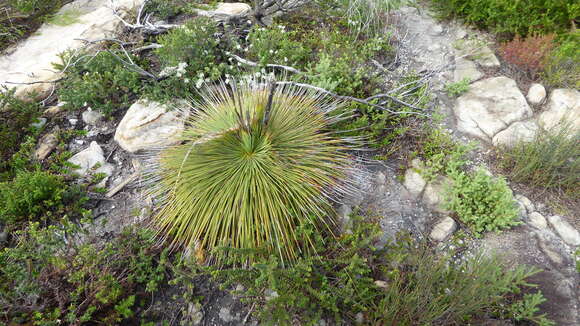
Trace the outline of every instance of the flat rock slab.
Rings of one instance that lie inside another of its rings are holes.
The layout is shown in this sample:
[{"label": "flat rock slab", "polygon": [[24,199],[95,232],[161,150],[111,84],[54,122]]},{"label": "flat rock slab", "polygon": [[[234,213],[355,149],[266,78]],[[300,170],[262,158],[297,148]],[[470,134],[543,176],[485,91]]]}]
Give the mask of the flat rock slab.
[{"label": "flat rock slab", "polygon": [[512,124],[506,129],[497,133],[493,138],[493,146],[503,146],[512,147],[519,142],[530,142],[534,140],[539,128],[535,121],[531,120],[525,121],[519,121]]},{"label": "flat rock slab", "polygon": [[557,127],[563,123],[569,123],[572,130],[575,131],[580,131],[580,92],[572,89],[556,89],[551,92],[546,110],[538,116],[538,124],[547,130],[551,130]]},{"label": "flat rock slab", "polygon": [[186,110],[171,107],[157,102],[144,100],[139,100],[130,107],[116,129],[114,140],[125,150],[132,153],[141,150],[147,150],[172,144],[178,142],[184,127],[185,114]]},{"label": "flat rock slab", "polygon": [[64,26],[53,25],[45,23],[32,35],[12,49],[10,54],[0,57],[0,86],[5,86],[11,88],[16,88],[16,96],[25,97],[29,93],[35,93],[39,97],[44,97],[51,89],[53,83],[21,84],[24,83],[53,81],[59,78],[59,72],[54,70],[52,63],[60,63],[59,54],[65,51],[78,49],[86,44],[81,39],[94,40],[111,36],[117,29],[120,23],[119,19],[115,17],[111,5],[120,10],[130,10],[141,4],[144,0],[78,0],[64,6],[56,15],[61,15],[67,12],[73,11],[79,15],[74,23]]},{"label": "flat rock slab", "polygon": [[481,139],[490,142],[497,133],[505,129],[514,122],[522,120],[532,116],[532,111],[523,95],[518,88],[514,80],[503,76],[486,79],[472,84],[469,91],[458,98],[454,109],[458,130],[464,133]]},{"label": "flat rock slab", "polygon": [[460,82],[467,78],[470,81],[475,81],[479,79],[485,75],[478,70],[474,62],[471,61],[464,58],[457,58],[455,63],[454,78],[454,82]]}]

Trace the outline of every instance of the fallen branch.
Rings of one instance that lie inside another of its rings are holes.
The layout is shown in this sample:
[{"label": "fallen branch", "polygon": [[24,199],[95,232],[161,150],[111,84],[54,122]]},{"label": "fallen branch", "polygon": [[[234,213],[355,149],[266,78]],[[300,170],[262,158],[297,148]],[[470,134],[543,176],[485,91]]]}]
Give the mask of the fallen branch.
[{"label": "fallen branch", "polygon": [[148,50],[162,48],[163,46],[163,45],[155,43],[137,48],[131,50],[132,53],[137,53]]},{"label": "fallen branch", "polygon": [[179,27],[179,25],[170,24],[150,23],[151,14],[145,14],[143,22],[141,18],[144,13],[144,8],[148,1],[145,0],[137,10],[137,20],[135,24],[130,24],[119,15],[116,8],[112,5],[110,8],[113,12],[114,16],[118,19],[128,28],[132,30],[140,30],[147,34],[152,34],[154,35],[164,33],[171,29]]},{"label": "fallen branch", "polygon": [[[378,94],[365,99],[361,99],[349,96],[340,95],[319,87],[309,84],[292,82],[288,81],[282,82],[276,82],[276,84],[281,85],[291,85],[311,89],[333,97],[337,99],[342,100],[350,101],[370,106],[377,109],[388,112],[392,114],[414,114],[423,116],[428,117],[428,115],[417,111],[424,111],[421,109],[414,105],[407,103],[387,94]],[[391,109],[380,104],[370,103],[374,99],[378,99],[381,98],[387,98],[401,105],[414,109],[415,111],[394,111]]]},{"label": "fallen branch", "polygon": [[[297,69],[288,66],[275,64],[266,64],[265,66],[269,68],[275,68],[284,70],[297,74],[304,74],[304,73]],[[230,57],[243,64],[250,66],[255,67],[259,66],[259,64],[255,62],[245,59],[233,54],[228,52],[229,53],[225,53]]]}]

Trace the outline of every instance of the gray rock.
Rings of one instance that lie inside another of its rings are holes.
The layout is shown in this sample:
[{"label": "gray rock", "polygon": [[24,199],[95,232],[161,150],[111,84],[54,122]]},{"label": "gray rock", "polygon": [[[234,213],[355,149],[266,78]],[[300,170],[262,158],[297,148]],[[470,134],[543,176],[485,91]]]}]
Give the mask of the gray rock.
[{"label": "gray rock", "polygon": [[500,63],[492,50],[487,46],[485,41],[480,40],[476,39],[470,39],[462,42],[456,46],[456,57],[465,57],[474,61],[481,66],[490,68],[493,67],[499,67]]},{"label": "gray rock", "polygon": [[444,202],[443,198],[446,187],[452,183],[452,182],[448,177],[438,176],[435,180],[427,184],[423,192],[423,200],[428,207],[437,212],[442,213],[449,213],[444,207]]},{"label": "gray rock", "polygon": [[547,228],[547,222],[544,216],[538,212],[533,212],[529,214],[528,219],[529,217],[529,221],[528,223],[536,228],[540,229],[542,230]]},{"label": "gray rock", "polygon": [[236,320],[236,318],[233,314],[232,316],[230,309],[226,307],[221,307],[219,313],[219,318],[224,322],[228,323],[232,322]]},{"label": "gray rock", "polygon": [[87,110],[82,113],[82,119],[86,125],[96,126],[104,117],[104,115],[99,112],[94,111],[90,108],[87,109]]},{"label": "gray rock", "polygon": [[537,83],[533,83],[535,84],[532,84],[528,92],[527,97],[529,103],[533,105],[537,105],[542,103],[546,97],[546,90],[543,85]]},{"label": "gray rock", "polygon": [[40,140],[40,141],[38,146],[35,152],[35,155],[36,159],[43,161],[56,147],[58,143],[58,140],[55,133],[50,133],[46,135]]},{"label": "gray rock", "polygon": [[532,112],[525,98],[518,88],[514,80],[506,77],[495,77],[476,82],[471,85],[469,91],[458,98],[454,110],[457,121],[458,130],[469,135],[477,137],[490,142],[496,134],[505,129],[514,122],[519,121],[532,116]]},{"label": "gray rock", "polygon": [[88,148],[76,154],[67,161],[78,166],[73,172],[83,177],[94,174],[101,173],[106,174],[106,177],[96,186],[102,187],[105,185],[108,178],[114,170],[114,166],[110,163],[106,163],[102,148],[94,141],[92,141]]},{"label": "gray rock", "polygon": [[57,105],[53,106],[50,107],[43,112],[43,116],[48,117],[53,117],[64,110],[63,106],[67,103],[63,102],[59,102]]},{"label": "gray rock", "polygon": [[531,200],[524,196],[520,194],[519,194],[514,197],[518,202],[519,202],[523,204],[527,211],[527,213],[531,213],[535,211],[536,209],[534,205],[531,201]]},{"label": "gray rock", "polygon": [[515,146],[518,142],[531,142],[534,140],[539,129],[538,125],[532,120],[525,121],[518,121],[513,123],[508,127],[504,130],[497,133],[493,138],[492,142],[494,146],[504,146],[511,147]]},{"label": "gray rock", "polygon": [[47,119],[42,117],[37,119],[38,121],[35,122],[31,124],[31,127],[33,127],[37,129],[39,129],[46,125]]},{"label": "gray rock", "polygon": [[566,243],[573,246],[580,246],[580,233],[576,229],[560,216],[555,215],[549,217],[548,220],[557,233],[562,239]]},{"label": "gray rock", "polygon": [[475,64],[471,61],[464,58],[457,58],[454,73],[454,82],[459,82],[465,80],[463,79],[467,79],[472,82],[477,80],[484,76],[484,74],[478,70]]},{"label": "gray rock", "polygon": [[1,233],[0,231],[0,244],[1,244],[7,241],[8,237],[8,236],[7,232],[2,231]]},{"label": "gray rock", "polygon": [[186,117],[186,110],[176,109],[172,110],[166,105],[157,102],[141,100],[133,104],[128,110],[116,129],[114,140],[125,150],[132,153],[141,150],[150,149],[175,143],[179,141],[179,137],[184,129],[184,121]]},{"label": "gray rock", "polygon": [[580,92],[572,89],[556,89],[551,92],[548,102],[547,109],[538,116],[538,124],[546,130],[551,130],[561,125],[563,121],[569,122],[574,132],[580,130]]},{"label": "gray rock", "polygon": [[453,218],[449,217],[445,217],[436,224],[431,232],[429,236],[432,240],[437,241],[443,241],[449,237],[457,228],[457,224]]},{"label": "gray rock", "polygon": [[418,198],[422,192],[426,185],[426,181],[423,178],[420,173],[418,173],[415,169],[411,168],[406,170],[404,178],[404,185],[409,192],[413,197]]}]

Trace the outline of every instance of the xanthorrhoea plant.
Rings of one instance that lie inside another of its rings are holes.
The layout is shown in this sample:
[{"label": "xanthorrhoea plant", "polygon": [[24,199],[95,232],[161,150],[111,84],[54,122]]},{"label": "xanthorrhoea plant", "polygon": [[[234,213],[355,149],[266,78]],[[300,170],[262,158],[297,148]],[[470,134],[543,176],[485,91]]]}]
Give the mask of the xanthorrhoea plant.
[{"label": "xanthorrhoea plant", "polygon": [[156,160],[154,194],[160,198],[161,206],[154,216],[153,223],[174,245],[191,249],[195,247],[206,250],[222,246],[243,249],[264,249],[287,260],[293,260],[302,251],[310,247],[311,241],[308,235],[298,236],[297,229],[306,224],[322,227],[329,226],[335,215],[330,202],[331,193],[342,186],[346,171],[352,167],[345,142],[327,128],[335,119],[328,114],[339,104],[325,98],[322,94],[292,86],[246,80],[232,87],[224,84],[207,89],[202,100],[193,105],[193,112],[188,119],[180,144],[161,150]]}]

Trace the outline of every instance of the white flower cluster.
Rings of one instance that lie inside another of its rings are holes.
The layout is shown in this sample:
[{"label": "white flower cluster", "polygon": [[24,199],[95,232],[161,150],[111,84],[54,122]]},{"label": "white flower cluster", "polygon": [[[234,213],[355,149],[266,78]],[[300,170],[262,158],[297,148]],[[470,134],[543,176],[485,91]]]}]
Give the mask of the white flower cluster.
[{"label": "white flower cluster", "polygon": [[176,66],[172,66],[164,68],[160,73],[160,77],[165,77],[169,76],[174,75],[177,77],[182,77],[186,72],[186,67],[189,65],[185,62],[181,62]]}]

